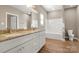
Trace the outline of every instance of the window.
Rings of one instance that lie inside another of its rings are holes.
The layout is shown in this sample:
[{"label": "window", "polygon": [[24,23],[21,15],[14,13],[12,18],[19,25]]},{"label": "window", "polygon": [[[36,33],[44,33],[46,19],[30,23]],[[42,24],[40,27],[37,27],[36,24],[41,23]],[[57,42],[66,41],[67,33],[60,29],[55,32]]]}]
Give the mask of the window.
[{"label": "window", "polygon": [[40,14],[40,23],[43,27],[44,23],[44,16],[41,12]]}]

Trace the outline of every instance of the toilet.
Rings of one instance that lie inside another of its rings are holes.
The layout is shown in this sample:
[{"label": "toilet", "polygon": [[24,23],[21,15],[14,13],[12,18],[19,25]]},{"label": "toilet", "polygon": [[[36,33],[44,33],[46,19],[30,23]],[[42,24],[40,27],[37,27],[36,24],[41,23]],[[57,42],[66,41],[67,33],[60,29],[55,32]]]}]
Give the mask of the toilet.
[{"label": "toilet", "polygon": [[69,40],[73,41],[74,37],[73,30],[68,30],[68,32]]}]

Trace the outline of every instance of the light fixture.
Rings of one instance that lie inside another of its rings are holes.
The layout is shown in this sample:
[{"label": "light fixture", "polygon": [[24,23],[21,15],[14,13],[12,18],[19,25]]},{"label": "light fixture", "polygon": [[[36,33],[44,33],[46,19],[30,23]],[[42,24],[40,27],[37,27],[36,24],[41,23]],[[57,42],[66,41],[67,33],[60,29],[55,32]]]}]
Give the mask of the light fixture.
[{"label": "light fixture", "polygon": [[30,17],[32,10],[32,5],[26,5],[26,12]]},{"label": "light fixture", "polygon": [[32,5],[26,5],[28,9],[29,8],[33,6]]}]

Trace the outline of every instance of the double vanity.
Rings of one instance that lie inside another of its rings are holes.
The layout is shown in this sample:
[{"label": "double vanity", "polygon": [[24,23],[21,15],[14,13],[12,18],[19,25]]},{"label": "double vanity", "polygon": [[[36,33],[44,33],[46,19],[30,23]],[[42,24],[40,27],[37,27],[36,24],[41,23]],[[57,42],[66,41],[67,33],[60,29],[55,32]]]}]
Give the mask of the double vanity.
[{"label": "double vanity", "polygon": [[13,33],[3,34],[0,36],[0,53],[36,53],[37,52],[44,46],[45,42],[45,30],[36,29],[34,30],[30,30],[18,32]]},{"label": "double vanity", "polygon": [[[1,14],[0,18],[1,16],[0,27],[0,53],[33,53],[37,52],[44,46],[45,42],[45,29],[44,31],[45,25],[45,19],[44,15],[45,17],[43,10],[44,9],[40,6],[27,7],[26,5],[20,5],[22,6],[18,5],[11,5],[13,6],[7,5],[3,5],[5,6],[0,6],[0,16]],[[19,10],[23,8],[18,9],[20,8],[17,7],[22,7],[25,9],[21,10]],[[23,11],[24,10],[26,11]]]}]

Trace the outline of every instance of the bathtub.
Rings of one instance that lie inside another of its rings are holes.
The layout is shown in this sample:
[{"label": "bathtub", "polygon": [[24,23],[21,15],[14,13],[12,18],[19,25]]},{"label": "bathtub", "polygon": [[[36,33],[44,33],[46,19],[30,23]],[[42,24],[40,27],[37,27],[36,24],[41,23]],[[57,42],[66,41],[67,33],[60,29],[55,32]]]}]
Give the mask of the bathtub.
[{"label": "bathtub", "polygon": [[65,41],[65,38],[64,40],[65,36],[63,32],[61,33],[47,33],[46,31],[46,36],[45,34],[46,38],[59,40]]},{"label": "bathtub", "polygon": [[48,38],[60,40],[64,41],[65,39],[64,40],[65,34],[65,26],[62,18],[58,18],[60,19],[50,19],[47,21],[46,30],[46,38]]}]

